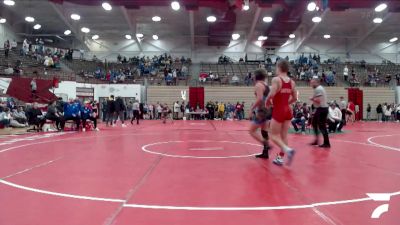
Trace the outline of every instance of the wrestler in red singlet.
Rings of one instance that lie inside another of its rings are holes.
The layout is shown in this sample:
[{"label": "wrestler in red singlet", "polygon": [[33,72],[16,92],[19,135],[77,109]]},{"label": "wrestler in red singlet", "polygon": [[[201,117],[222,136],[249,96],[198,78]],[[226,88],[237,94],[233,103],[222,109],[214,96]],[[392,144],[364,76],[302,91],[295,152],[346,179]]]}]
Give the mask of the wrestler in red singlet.
[{"label": "wrestler in red singlet", "polygon": [[291,120],[293,116],[291,107],[289,105],[289,99],[292,95],[292,83],[291,78],[287,83],[280,77],[282,85],[280,90],[277,92],[273,98],[273,107],[272,118],[278,122],[283,123],[284,121]]},{"label": "wrestler in red singlet", "polygon": [[273,163],[277,165],[283,165],[283,158],[286,152],[288,160],[287,164],[290,165],[292,160],[295,153],[294,149],[288,146],[288,132],[290,125],[292,117],[292,111],[290,105],[295,102],[296,102],[297,98],[295,84],[296,83],[289,78],[288,73],[290,68],[290,64],[285,60],[279,60],[276,65],[276,77],[273,78],[271,84],[271,90],[267,98],[266,103],[267,108],[272,104],[272,119],[270,123],[270,129],[269,133],[272,141],[281,148],[281,152],[277,155]]}]

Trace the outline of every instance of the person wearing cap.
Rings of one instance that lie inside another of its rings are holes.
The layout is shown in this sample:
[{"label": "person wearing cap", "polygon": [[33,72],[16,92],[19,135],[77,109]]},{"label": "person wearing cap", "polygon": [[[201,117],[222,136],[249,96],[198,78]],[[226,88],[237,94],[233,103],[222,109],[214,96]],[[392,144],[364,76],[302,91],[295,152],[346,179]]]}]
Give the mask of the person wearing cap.
[{"label": "person wearing cap", "polygon": [[[310,145],[317,145],[322,148],[329,148],[331,147],[328,134],[327,127],[327,119],[329,111],[327,101],[327,96],[326,92],[324,88],[320,83],[319,77],[314,76],[310,82],[311,87],[315,90],[314,91],[313,95],[310,99],[315,109],[314,117],[313,118],[312,123],[315,136],[315,140]],[[319,132],[321,132],[324,140],[322,145],[319,145]]]}]

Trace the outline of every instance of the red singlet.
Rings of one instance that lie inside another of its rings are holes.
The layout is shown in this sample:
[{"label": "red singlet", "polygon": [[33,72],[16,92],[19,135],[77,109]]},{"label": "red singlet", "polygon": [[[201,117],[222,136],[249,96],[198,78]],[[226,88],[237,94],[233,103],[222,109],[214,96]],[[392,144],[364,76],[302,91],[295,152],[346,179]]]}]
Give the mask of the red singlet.
[{"label": "red singlet", "polygon": [[289,99],[291,95],[292,97],[292,86],[291,79],[286,84],[283,79],[280,77],[282,85],[281,84],[281,89],[276,93],[273,99],[273,107],[272,118],[277,121],[277,122],[282,123],[285,121],[290,120],[293,118],[292,114],[292,110],[290,106],[289,105]]}]

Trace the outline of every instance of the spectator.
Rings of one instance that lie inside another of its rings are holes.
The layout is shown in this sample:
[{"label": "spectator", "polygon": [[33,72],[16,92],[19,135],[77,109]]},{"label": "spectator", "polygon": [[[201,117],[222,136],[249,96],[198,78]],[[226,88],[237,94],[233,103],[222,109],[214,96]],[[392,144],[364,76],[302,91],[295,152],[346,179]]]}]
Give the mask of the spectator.
[{"label": "spectator", "polygon": [[34,77],[31,82],[30,84],[31,88],[32,97],[35,98],[37,97],[36,92],[37,94],[37,87],[36,78]]},{"label": "spectator", "polygon": [[17,41],[16,43],[15,38],[11,43],[11,49],[14,50],[17,48]]},{"label": "spectator", "polygon": [[12,115],[15,120],[21,124],[27,124],[28,120],[27,121],[27,117],[24,111],[23,112],[23,107],[19,106],[21,107],[19,107],[15,110],[14,111]]},{"label": "spectator", "polygon": [[82,49],[80,49],[80,60],[84,60],[84,50]]},{"label": "spectator", "polygon": [[174,119],[177,119],[175,120],[179,119],[179,112],[181,111],[180,106],[178,101],[177,101],[174,103],[173,110],[174,115],[173,113],[174,116]]},{"label": "spectator", "polygon": [[6,40],[4,43],[4,50],[5,58],[8,58],[9,54],[10,47],[10,43],[9,40]]},{"label": "spectator", "polygon": [[247,86],[251,86],[250,85],[252,81],[252,75],[250,71],[245,78],[245,82]]},{"label": "spectator", "polygon": [[74,99],[70,99],[69,103],[65,104],[64,107],[64,121],[68,121],[71,120],[75,122],[76,126],[76,130],[79,130],[81,118],[80,115],[81,105],[78,99],[72,100]]},{"label": "spectator", "polygon": [[127,119],[131,119],[133,116],[133,105],[132,101],[129,101],[126,108],[127,108]]},{"label": "spectator", "polygon": [[369,120],[371,119],[371,106],[369,102],[367,105],[366,111],[367,113],[366,119]]},{"label": "spectator", "polygon": [[126,111],[126,107],[122,98],[121,97],[117,97],[117,99],[115,101],[115,120],[114,124],[116,124],[118,119],[119,118],[121,122],[122,125],[120,126],[125,127],[127,126],[124,123],[125,118],[124,117],[124,112]]},{"label": "spectator", "polygon": [[11,119],[11,115],[9,111],[9,108],[5,108],[3,112],[0,113],[0,125],[2,125],[4,127],[9,127],[10,125]]},{"label": "spectator", "polygon": [[346,64],[343,71],[343,77],[346,82],[348,81],[349,70]]},{"label": "spectator", "polygon": [[82,126],[82,131],[85,132],[86,130],[87,119],[93,122],[94,129],[95,131],[99,131],[99,129],[97,127],[97,118],[96,120],[97,115],[93,110],[93,108],[90,102],[88,100],[82,108],[81,108]]},{"label": "spectator", "polygon": [[395,76],[395,78],[397,82],[396,86],[397,85],[400,86],[400,73],[397,73]]},{"label": "spectator", "polygon": [[[294,116],[291,122],[296,132],[300,132],[305,135],[306,116],[304,114],[303,108],[301,103],[299,102],[297,102],[293,110],[293,114]],[[301,126],[301,130],[299,130],[297,126],[298,124]]]},{"label": "spectator", "polygon": [[48,120],[54,121],[56,125],[57,130],[61,131],[65,129],[64,128],[65,122],[63,117],[57,108],[57,102],[55,101],[49,103],[47,112],[45,118]]},{"label": "spectator", "polygon": [[235,107],[235,111],[236,117],[239,121],[240,120],[244,119],[243,110],[244,110],[243,105],[238,102],[237,103]]},{"label": "spectator", "polygon": [[389,120],[390,122],[393,110],[391,106],[392,105],[387,105],[386,108],[385,106],[383,111],[384,117],[384,121],[388,122]]},{"label": "spectator", "polygon": [[334,102],[330,104],[328,118],[328,131],[331,133],[335,133],[337,129],[339,124],[342,120],[342,115],[341,111],[337,105]]},{"label": "spectator", "polygon": [[109,126],[109,124],[113,126],[116,126],[113,123],[114,118],[115,114],[115,104],[114,97],[112,94],[107,101],[107,113],[106,126]]},{"label": "spectator", "polygon": [[28,120],[29,125],[33,125],[38,126],[38,130],[41,130],[45,122],[45,117],[44,119],[42,111],[38,108],[38,104],[37,103],[33,103],[33,107],[29,108],[26,113]]},{"label": "spectator", "polygon": [[218,105],[218,112],[217,110],[218,114],[218,118],[222,120],[224,119],[225,107],[224,103],[222,102],[221,101]]},{"label": "spectator", "polygon": [[381,104],[377,104],[379,105],[376,107],[377,119],[377,121],[382,122],[383,116],[382,118],[383,108]]},{"label": "spectator", "polygon": [[240,78],[239,80],[239,78],[235,73],[232,77],[231,81],[233,85],[234,84],[239,85]]}]

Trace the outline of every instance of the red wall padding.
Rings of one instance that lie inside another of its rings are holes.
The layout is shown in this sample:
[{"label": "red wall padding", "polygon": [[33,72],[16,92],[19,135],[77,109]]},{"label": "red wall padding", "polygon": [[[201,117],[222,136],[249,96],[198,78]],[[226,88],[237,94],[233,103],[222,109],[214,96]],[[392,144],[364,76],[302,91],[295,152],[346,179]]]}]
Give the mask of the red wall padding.
[{"label": "red wall padding", "polygon": [[362,120],[363,118],[363,90],[361,90],[358,88],[349,88],[348,91],[348,99],[349,103],[350,101],[354,103],[354,105],[358,105],[359,109],[359,111],[355,116],[356,120]]},{"label": "red wall padding", "polygon": [[25,102],[31,102],[48,103],[49,101],[57,99],[57,98],[54,94],[49,91],[49,89],[53,87],[53,80],[46,80],[38,79],[36,80],[37,86],[37,94],[38,98],[36,99],[33,98],[31,92],[31,88],[30,84],[32,80],[31,78],[26,78],[14,77],[11,82],[7,90],[6,94],[10,96]]},{"label": "red wall padding", "polygon": [[189,87],[189,100],[190,106],[196,109],[197,104],[199,104],[201,109],[204,109],[204,87]]}]

